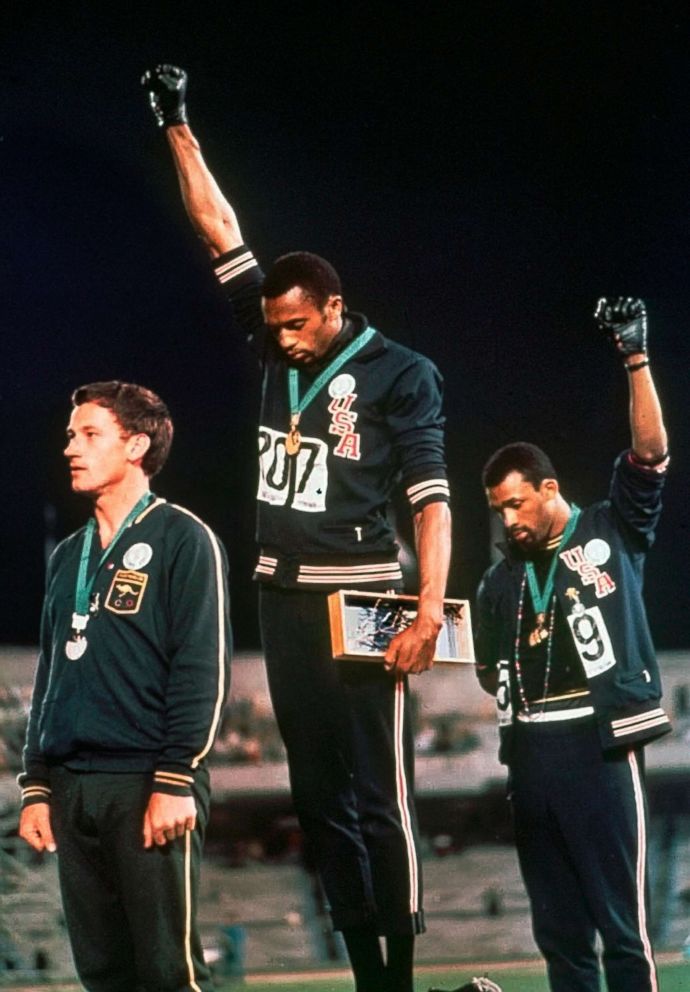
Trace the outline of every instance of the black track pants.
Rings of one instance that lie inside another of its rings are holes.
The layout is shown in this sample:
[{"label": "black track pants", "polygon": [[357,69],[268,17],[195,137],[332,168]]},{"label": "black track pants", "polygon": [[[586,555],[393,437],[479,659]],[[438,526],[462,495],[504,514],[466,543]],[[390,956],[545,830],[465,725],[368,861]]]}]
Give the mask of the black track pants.
[{"label": "black track pants", "polygon": [[603,965],[609,992],[657,992],[657,981],[648,929],[647,816],[641,754],[634,750],[603,755],[595,723],[589,720],[516,727],[511,779],[517,845],[522,873],[530,899],[535,939],[546,960],[552,992],[600,992],[599,971],[594,934],[599,933],[603,947]]},{"label": "black track pants", "polygon": [[288,754],[293,801],[323,881],[336,930],[371,925],[381,934],[416,934],[424,930],[421,902],[421,870],[413,795],[413,741],[407,683],[385,672],[380,664],[364,662],[337,662],[332,659],[326,594],[262,587],[260,596],[262,632],[272,704]]},{"label": "black track pants", "polygon": [[195,927],[195,910],[203,834],[208,815],[208,782],[202,774],[195,797],[198,813],[196,830],[160,848],[143,849],[143,816],[151,791],[152,775],[135,773],[76,772],[57,767],[51,771],[51,818],[58,849],[59,878],[65,915],[77,972],[84,987],[92,992],[208,992],[213,988]]}]

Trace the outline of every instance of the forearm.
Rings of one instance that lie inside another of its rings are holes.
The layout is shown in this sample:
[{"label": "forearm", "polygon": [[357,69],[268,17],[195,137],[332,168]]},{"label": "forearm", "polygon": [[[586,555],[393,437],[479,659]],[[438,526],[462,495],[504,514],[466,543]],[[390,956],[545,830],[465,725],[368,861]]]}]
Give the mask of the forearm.
[{"label": "forearm", "polygon": [[655,463],[662,461],[667,453],[667,437],[660,404],[649,366],[647,343],[648,332],[646,307],[642,299],[630,297],[607,298],[602,296],[597,303],[595,318],[622,357],[628,376],[630,395],[629,410],[632,448],[635,455],[644,462]]},{"label": "forearm", "polygon": [[420,673],[432,667],[437,639],[443,620],[443,605],[450,558],[450,511],[445,501],[425,505],[414,517],[416,550],[418,558],[420,582],[417,614],[413,623],[391,641],[384,657],[386,669],[400,675]]},{"label": "forearm", "polygon": [[418,617],[432,619],[441,626],[443,614],[443,601],[445,594],[450,563],[451,545],[451,514],[447,503],[439,501],[427,505],[414,517],[415,539],[419,570],[419,594]]},{"label": "forearm", "polygon": [[187,124],[181,124],[166,128],[166,135],[172,154],[186,211],[195,230],[206,246],[212,258],[216,258],[228,251],[241,245],[243,240],[235,212],[221,191],[205,162],[198,142]]},{"label": "forearm", "polygon": [[489,572],[482,577],[477,593],[473,621],[475,654],[476,660],[475,671],[482,689],[495,697],[498,685],[498,660],[501,655],[501,649],[498,631],[500,622],[496,614],[495,596],[492,592]]},{"label": "forearm", "polygon": [[190,789],[196,770],[211,749],[219,724],[228,687],[231,641],[226,555],[215,534],[200,522],[190,523],[180,520],[179,544],[170,548],[171,562],[169,600],[174,606],[174,615],[167,636],[169,671],[165,690],[166,738],[158,758],[154,781],[156,791],[183,794]]},{"label": "forearm", "polygon": [[[660,403],[649,366],[644,366],[628,373],[630,396],[630,404],[629,408],[632,448],[636,456],[643,461],[652,462],[662,459],[667,453],[667,436]],[[644,359],[642,355],[634,355],[625,363],[632,366]]]},{"label": "forearm", "polygon": [[[22,804],[45,801],[50,797],[48,765],[40,747],[39,721],[47,688],[49,673],[45,658],[50,656],[50,647],[46,644],[38,659],[22,757],[23,769],[17,780],[22,790]],[[47,626],[45,607],[42,622],[42,639],[44,643],[47,639],[43,635]]]}]

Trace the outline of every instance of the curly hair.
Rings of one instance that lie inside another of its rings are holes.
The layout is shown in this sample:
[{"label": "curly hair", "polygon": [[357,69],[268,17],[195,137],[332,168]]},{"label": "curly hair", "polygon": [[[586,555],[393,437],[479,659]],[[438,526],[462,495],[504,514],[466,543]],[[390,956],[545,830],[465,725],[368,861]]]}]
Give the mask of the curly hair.
[{"label": "curly hair", "polygon": [[274,262],[265,277],[262,288],[262,294],[265,298],[273,299],[296,287],[301,288],[308,297],[312,298],[319,310],[323,310],[330,296],[342,294],[340,277],[334,268],[328,261],[313,253],[298,251],[281,256]]},{"label": "curly hair", "polygon": [[519,472],[536,490],[545,479],[557,479],[557,475],[551,460],[542,449],[530,443],[524,442],[516,442],[504,446],[499,449],[489,458],[482,471],[482,481],[485,489],[491,489],[498,485],[513,471]]}]

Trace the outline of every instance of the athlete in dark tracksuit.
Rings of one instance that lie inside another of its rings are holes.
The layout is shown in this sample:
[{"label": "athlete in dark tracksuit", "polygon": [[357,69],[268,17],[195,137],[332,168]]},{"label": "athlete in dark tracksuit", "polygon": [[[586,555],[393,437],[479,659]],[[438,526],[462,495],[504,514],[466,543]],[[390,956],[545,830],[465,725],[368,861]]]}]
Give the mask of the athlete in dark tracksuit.
[{"label": "athlete in dark tracksuit", "polygon": [[536,941],[546,960],[552,992],[599,992],[600,982],[595,937],[598,931],[603,945],[603,965],[609,992],[657,992],[657,980],[648,927],[647,818],[642,746],[671,729],[661,703],[660,675],[642,600],[643,565],[659,518],[667,458],[665,430],[646,356],[646,316],[640,300],[601,301],[597,316],[625,356],[631,393],[632,448],[616,459],[608,499],[579,510],[562,499],[550,461],[539,449],[519,443],[499,450],[484,467],[484,482],[491,507],[501,514],[508,535],[503,559],[486,572],[478,593],[476,644],[478,676],[483,687],[496,694],[501,736],[501,758],[508,766],[518,854],[530,901]]},{"label": "athlete in dark tracksuit", "polygon": [[[320,392],[301,418],[302,444],[296,459],[285,455],[286,425],[290,423],[286,362],[275,341],[266,338],[260,304],[263,273],[243,245],[219,259],[214,266],[237,316],[261,352],[264,374],[259,442],[260,469],[257,535],[261,551],[254,576],[260,581],[261,626],[273,706],[287,748],[295,806],[320,866],[336,929],[347,929],[373,918],[382,934],[422,932],[421,879],[412,792],[412,742],[406,680],[393,678],[379,666],[332,662],[326,594],[338,588],[400,589],[402,578],[393,531],[385,515],[386,504],[399,473],[413,512],[448,496],[443,451],[440,380],[431,362],[376,333]],[[368,326],[362,315],[347,314],[336,348],[360,339]],[[299,373],[304,390],[334,355],[333,347],[319,366]]]},{"label": "athlete in dark tracksuit", "polygon": [[[254,576],[260,583],[261,630],[273,705],[287,749],[294,803],[325,887],[335,927],[343,931],[359,992],[412,992],[413,938],[424,929],[418,840],[412,790],[413,754],[406,674],[430,668],[440,623],[449,556],[449,520],[439,373],[427,359],[383,337],[360,315],[345,311],[337,275],[327,262],[305,252],[282,257],[265,278],[242,238],[233,209],[215,185],[187,123],[184,105],[185,73],[173,67],[158,67],[143,78],[157,119],[166,129],[188,214],[215,261],[215,272],[232,306],[236,322],[248,333],[264,369],[259,433],[258,540],[261,549]],[[414,519],[420,569],[420,597],[417,621],[388,648],[385,667],[332,661],[326,594],[337,589],[400,590],[402,578],[394,535],[385,513],[395,484],[403,485]],[[378,935],[387,937],[387,962],[382,957]]]}]

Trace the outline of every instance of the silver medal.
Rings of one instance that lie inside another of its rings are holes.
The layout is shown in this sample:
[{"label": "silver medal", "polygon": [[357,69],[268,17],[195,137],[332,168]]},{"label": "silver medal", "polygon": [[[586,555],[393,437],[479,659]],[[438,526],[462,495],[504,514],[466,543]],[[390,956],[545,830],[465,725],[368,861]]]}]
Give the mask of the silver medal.
[{"label": "silver medal", "polygon": [[76,637],[78,638],[68,640],[65,645],[65,653],[70,660],[78,660],[84,653],[88,644],[86,637]]},{"label": "silver medal", "polygon": [[89,621],[89,615],[76,612],[72,613],[72,637],[65,643],[65,653],[70,660],[78,660],[84,653],[88,644],[86,637],[82,636],[82,633],[86,628]]}]

